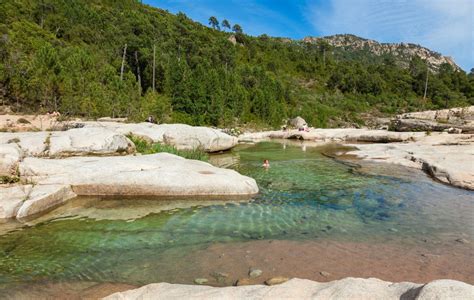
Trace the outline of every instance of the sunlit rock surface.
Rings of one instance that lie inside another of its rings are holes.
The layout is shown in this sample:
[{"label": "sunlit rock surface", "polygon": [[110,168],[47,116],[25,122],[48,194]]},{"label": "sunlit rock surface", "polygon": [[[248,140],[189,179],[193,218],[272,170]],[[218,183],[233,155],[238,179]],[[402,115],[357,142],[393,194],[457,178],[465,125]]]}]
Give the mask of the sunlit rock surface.
[{"label": "sunlit rock surface", "polygon": [[407,282],[396,283],[388,282],[373,278],[366,279],[358,278],[347,278],[339,280],[323,283],[302,279],[292,279],[280,285],[269,286],[257,285],[219,288],[206,286],[171,284],[165,283],[150,284],[137,289],[116,293],[104,298],[108,300],[157,299],[375,299],[417,299],[421,300],[436,299],[471,299],[474,295],[474,286],[462,282],[450,280],[436,280],[425,285]]},{"label": "sunlit rock surface", "polygon": [[75,126],[83,126],[86,128],[97,128],[95,127],[105,128],[125,135],[132,134],[156,142],[164,143],[175,147],[179,149],[194,149],[198,148],[208,152],[216,152],[231,149],[238,143],[238,139],[223,132],[217,129],[193,126],[182,124],[160,124],[160,125],[149,123],[135,123],[101,122],[78,122]]}]

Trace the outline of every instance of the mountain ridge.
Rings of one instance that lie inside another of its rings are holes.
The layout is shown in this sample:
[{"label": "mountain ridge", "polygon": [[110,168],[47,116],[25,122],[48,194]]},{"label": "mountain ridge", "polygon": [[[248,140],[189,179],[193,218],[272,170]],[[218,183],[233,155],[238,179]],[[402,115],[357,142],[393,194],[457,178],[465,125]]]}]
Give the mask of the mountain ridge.
[{"label": "mountain ridge", "polygon": [[438,52],[418,44],[406,42],[396,43],[386,43],[371,39],[361,37],[351,34],[336,34],[332,35],[319,37],[308,36],[302,39],[304,42],[311,43],[318,43],[318,41],[324,41],[336,49],[344,51],[350,50],[353,51],[365,51],[375,56],[380,57],[387,55],[391,55],[395,57],[400,65],[405,68],[409,66],[409,62],[415,55],[426,61],[429,66],[431,71],[438,71],[441,65],[444,63],[451,65],[455,70],[462,70],[455,62],[453,58],[449,56],[445,56]]}]

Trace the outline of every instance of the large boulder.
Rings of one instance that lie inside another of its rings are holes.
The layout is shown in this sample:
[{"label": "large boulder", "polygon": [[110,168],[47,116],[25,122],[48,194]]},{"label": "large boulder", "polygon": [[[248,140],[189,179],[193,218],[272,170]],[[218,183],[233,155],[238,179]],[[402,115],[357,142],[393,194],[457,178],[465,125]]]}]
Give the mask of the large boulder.
[{"label": "large boulder", "polygon": [[46,151],[46,155],[51,157],[60,156],[86,155],[91,154],[98,155],[107,155],[119,153],[134,152],[134,145],[129,139],[122,134],[103,128],[80,128],[57,132],[52,132],[49,138],[48,148]]},{"label": "large boulder", "polygon": [[14,133],[0,133],[0,146],[4,146],[6,144],[16,144],[23,152],[24,156],[39,156],[43,155],[47,148],[47,140],[51,133],[49,132],[18,132]]},{"label": "large boulder", "polygon": [[185,159],[181,157],[166,153],[160,153],[151,155],[104,157],[73,157],[65,159],[52,159],[26,158],[20,164],[20,171],[24,179],[37,184],[71,185],[74,192],[79,195],[86,195],[175,196],[228,196],[251,195],[258,193],[258,188],[254,179],[241,175],[233,170],[217,168],[205,162]]},{"label": "large boulder", "polygon": [[207,152],[216,152],[230,149],[237,145],[238,139],[223,132],[217,129],[205,127],[199,127],[182,124],[160,124],[160,125],[149,123],[128,124],[113,122],[84,122],[74,125],[76,126],[79,124],[85,128],[98,127],[106,128],[125,135],[131,134],[155,142],[163,143],[174,146],[178,149],[185,149],[187,150],[199,148]]},{"label": "large boulder", "polygon": [[[13,146],[18,147],[24,156],[46,157],[84,155],[91,154],[109,155],[119,153],[133,151],[134,147],[133,143],[124,135],[105,128],[80,128],[66,131],[48,132],[31,132],[9,133],[0,133],[0,144],[3,148],[7,146],[11,157],[14,151]],[[0,165],[4,160],[7,164],[7,157],[3,158],[0,153]]]},{"label": "large boulder", "polygon": [[449,280],[435,281],[426,285],[407,282],[396,283],[388,282],[373,278],[366,279],[358,278],[346,278],[330,282],[322,283],[304,279],[292,279],[282,284],[270,286],[255,285],[232,287],[216,287],[162,283],[150,284],[137,289],[116,293],[104,298],[108,300],[161,299],[288,299],[375,299],[397,300],[402,299],[471,299],[474,292],[474,286],[456,281]]},{"label": "large boulder", "polygon": [[291,126],[295,128],[301,128],[307,126],[307,123],[302,117],[298,116],[296,118],[290,119],[289,124]]},{"label": "large boulder", "polygon": [[27,157],[19,165],[20,172],[24,181],[32,183],[34,185],[6,187],[0,188],[0,219],[15,218],[22,220],[31,218],[54,208],[77,196],[152,196],[165,198],[174,197],[199,197],[204,199],[217,198],[221,200],[242,199],[247,199],[258,193],[258,187],[254,179],[241,175],[234,170],[218,168],[204,162],[185,159],[181,157],[166,153],[148,155],[100,157],[72,157],[61,159],[51,159]]}]

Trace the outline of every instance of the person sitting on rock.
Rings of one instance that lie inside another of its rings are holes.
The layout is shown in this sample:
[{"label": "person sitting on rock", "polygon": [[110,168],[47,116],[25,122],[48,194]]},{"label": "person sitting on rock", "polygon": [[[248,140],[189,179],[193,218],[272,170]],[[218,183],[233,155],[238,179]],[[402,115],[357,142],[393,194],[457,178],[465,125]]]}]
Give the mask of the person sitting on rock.
[{"label": "person sitting on rock", "polygon": [[156,123],[156,121],[153,116],[150,115],[146,120],[146,122],[152,123]]}]

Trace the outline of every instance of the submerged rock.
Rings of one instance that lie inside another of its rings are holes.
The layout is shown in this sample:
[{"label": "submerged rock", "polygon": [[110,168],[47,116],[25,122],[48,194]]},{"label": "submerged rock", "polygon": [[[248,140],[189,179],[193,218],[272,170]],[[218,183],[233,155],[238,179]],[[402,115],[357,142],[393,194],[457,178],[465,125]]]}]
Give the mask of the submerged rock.
[{"label": "submerged rock", "polygon": [[269,286],[281,284],[288,281],[290,279],[286,277],[282,277],[280,276],[278,277],[274,277],[265,281],[265,284]]},{"label": "submerged rock", "polygon": [[256,278],[262,275],[262,270],[254,268],[251,268],[249,271],[249,277],[252,278]]},{"label": "submerged rock", "polygon": [[248,278],[241,278],[236,281],[235,286],[245,286],[250,285],[252,284],[250,279]]},{"label": "submerged rock", "polygon": [[257,285],[219,288],[206,286],[199,286],[163,283],[150,284],[140,288],[113,294],[103,299],[111,300],[138,299],[221,299],[337,299],[423,299],[471,299],[474,292],[474,286],[457,281],[449,280],[436,280],[425,285],[406,282],[394,283],[372,278],[368,279],[356,278],[347,278],[324,283],[303,279],[292,279],[282,284],[270,286]]},{"label": "submerged rock", "polygon": [[320,271],[322,272],[319,272],[321,276],[325,277],[329,277],[331,274],[330,273],[325,271]]},{"label": "submerged rock", "polygon": [[194,283],[201,285],[202,285],[208,282],[208,279],[204,278],[196,278],[195,280],[194,278]]}]

